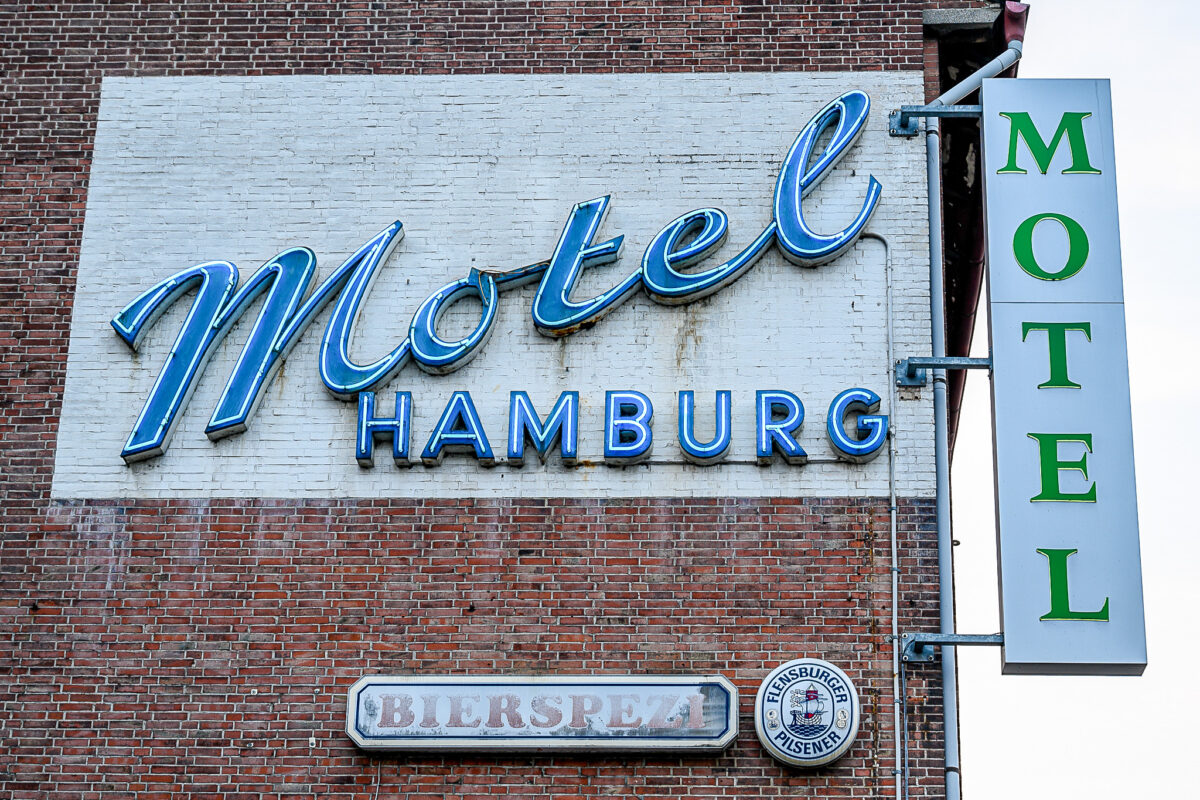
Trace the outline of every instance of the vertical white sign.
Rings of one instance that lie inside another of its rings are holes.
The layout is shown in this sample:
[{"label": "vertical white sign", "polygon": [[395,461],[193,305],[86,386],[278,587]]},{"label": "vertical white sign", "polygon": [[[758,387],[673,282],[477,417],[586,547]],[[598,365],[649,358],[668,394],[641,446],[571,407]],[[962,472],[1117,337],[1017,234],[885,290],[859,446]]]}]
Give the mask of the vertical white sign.
[{"label": "vertical white sign", "polygon": [[992,357],[996,496],[1005,674],[1142,674],[1146,653],[1109,83],[1105,80],[994,80],[983,83],[983,149]]}]

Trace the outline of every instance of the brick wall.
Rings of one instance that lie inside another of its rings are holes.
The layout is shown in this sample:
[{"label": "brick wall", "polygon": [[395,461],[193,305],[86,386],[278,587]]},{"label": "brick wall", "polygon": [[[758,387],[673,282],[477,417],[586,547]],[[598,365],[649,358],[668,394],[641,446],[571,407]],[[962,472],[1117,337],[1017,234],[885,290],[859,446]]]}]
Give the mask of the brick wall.
[{"label": "brick wall", "polygon": [[[40,533],[6,545],[5,564],[21,565],[21,574],[8,573],[4,613],[9,621],[0,702],[4,720],[0,792],[9,797],[237,796],[242,797],[375,797],[428,797],[518,794],[561,797],[785,796],[814,790],[822,797],[883,796],[889,788],[891,766],[888,513],[885,500],[763,500],[157,501],[56,502],[31,522]],[[356,750],[343,732],[346,688],[367,673],[595,673],[723,673],[741,692],[739,741],[721,757],[370,757]],[[754,739],[753,696],[768,666],[800,656],[822,657],[840,664],[858,684],[865,717],[854,749],[833,767],[813,772],[787,770],[771,760]],[[930,500],[900,508],[905,629],[935,625],[937,608],[925,585],[937,569]],[[914,797],[936,795],[936,716],[914,717]],[[917,700],[933,690],[934,667],[916,670],[910,691]]]},{"label": "brick wall", "polygon": [[[100,82],[103,76],[496,72],[921,70],[920,3],[617,3],[61,3],[6,3],[0,10],[0,306],[0,493],[0,599],[8,625],[0,640],[0,797],[306,796],[433,797],[496,793],[569,796],[874,796],[884,794],[892,767],[887,620],[887,502],[877,498],[780,500],[332,501],[328,500],[50,501],[49,494]],[[453,669],[587,671],[723,671],[742,689],[742,738],[722,759],[378,758],[356,753],[340,731],[344,687],[367,670],[444,670]],[[776,663],[801,654],[832,658],[858,680],[866,711],[859,743],[837,766],[809,773],[782,769],[756,745],[749,713],[756,682]],[[905,629],[935,625],[934,558],[929,501],[902,501]],[[939,738],[934,666],[911,675],[914,795],[936,795]]]}]

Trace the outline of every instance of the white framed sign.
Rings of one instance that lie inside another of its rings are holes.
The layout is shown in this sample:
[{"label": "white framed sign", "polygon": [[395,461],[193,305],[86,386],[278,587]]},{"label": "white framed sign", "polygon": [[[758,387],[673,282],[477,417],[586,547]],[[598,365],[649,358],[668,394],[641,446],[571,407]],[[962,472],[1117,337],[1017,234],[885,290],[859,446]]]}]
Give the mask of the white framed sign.
[{"label": "white framed sign", "polygon": [[481,676],[378,676],[360,678],[348,691],[346,732],[358,747],[371,750],[414,751],[650,751],[721,752],[737,738],[737,688],[723,676],[560,675],[550,676],[487,675]]},{"label": "white framed sign", "polygon": [[983,137],[998,538],[1005,673],[1052,674],[1142,674],[1146,653],[1110,96],[1107,80],[994,80],[983,85]]}]

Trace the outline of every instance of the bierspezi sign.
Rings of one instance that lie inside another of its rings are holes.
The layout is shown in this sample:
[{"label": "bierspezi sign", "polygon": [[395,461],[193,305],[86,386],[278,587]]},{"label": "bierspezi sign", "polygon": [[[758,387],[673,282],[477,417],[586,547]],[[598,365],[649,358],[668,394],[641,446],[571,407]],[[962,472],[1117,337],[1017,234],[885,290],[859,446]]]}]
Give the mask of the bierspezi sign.
[{"label": "bierspezi sign", "polygon": [[346,732],[360,748],[378,750],[416,750],[631,751],[635,750],[721,752],[737,737],[737,689],[723,676],[619,676],[608,675],[518,676],[500,675],[466,676],[364,676],[348,690]]}]

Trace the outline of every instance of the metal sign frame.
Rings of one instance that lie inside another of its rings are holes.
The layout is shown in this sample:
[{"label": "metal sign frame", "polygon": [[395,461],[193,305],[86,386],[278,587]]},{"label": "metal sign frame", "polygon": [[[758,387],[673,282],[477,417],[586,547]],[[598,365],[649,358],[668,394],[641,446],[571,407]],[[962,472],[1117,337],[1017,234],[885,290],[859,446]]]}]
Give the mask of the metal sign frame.
[{"label": "metal sign frame", "polygon": [[[361,749],[380,751],[481,751],[586,752],[633,751],[721,753],[736,739],[738,734],[738,695],[736,687],[725,677],[718,675],[514,675],[448,676],[374,675],[361,678],[348,689],[346,733]],[[704,702],[705,717],[718,712],[719,730],[709,735],[641,735],[630,732],[606,732],[588,722],[589,733],[572,733],[557,735],[553,732],[524,734],[519,736],[490,733],[481,725],[466,729],[481,731],[476,735],[450,736],[433,732],[433,726],[426,726],[430,733],[388,737],[364,732],[364,706],[370,690],[392,687],[414,691],[437,688],[473,688],[480,697],[487,688],[564,689],[572,687],[594,691],[653,689],[693,689],[718,699]]]}]

